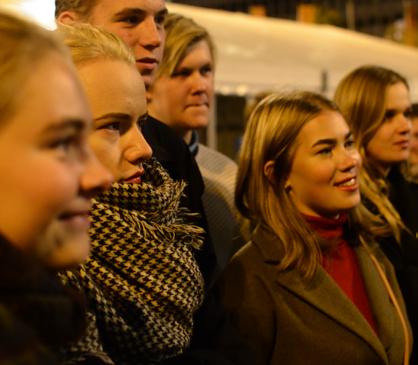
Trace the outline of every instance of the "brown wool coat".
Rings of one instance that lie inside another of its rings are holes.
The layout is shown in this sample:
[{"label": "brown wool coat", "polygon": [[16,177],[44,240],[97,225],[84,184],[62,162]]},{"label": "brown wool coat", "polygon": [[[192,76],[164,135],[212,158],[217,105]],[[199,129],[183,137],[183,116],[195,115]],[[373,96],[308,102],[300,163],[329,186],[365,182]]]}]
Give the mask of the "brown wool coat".
[{"label": "brown wool coat", "polygon": [[[312,281],[307,284],[295,270],[279,273],[276,266],[281,256],[277,237],[267,230],[261,228],[256,231],[253,239],[234,256],[221,279],[221,297],[235,324],[256,353],[259,365],[278,365],[282,364],[301,365],[401,365],[403,360],[404,340],[401,323],[384,287],[381,279],[366,250],[362,247],[355,248],[356,253],[377,327],[377,335],[356,307],[320,266]],[[392,267],[380,251],[373,252],[382,265],[395,294],[399,301],[404,312],[404,305]]]}]

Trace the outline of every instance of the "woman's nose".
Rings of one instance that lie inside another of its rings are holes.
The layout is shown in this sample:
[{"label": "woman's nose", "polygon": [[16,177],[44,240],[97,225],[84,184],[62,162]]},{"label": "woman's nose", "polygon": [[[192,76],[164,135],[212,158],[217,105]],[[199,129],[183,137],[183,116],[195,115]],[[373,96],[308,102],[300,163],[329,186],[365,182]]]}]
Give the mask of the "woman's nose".
[{"label": "woman's nose", "polygon": [[410,119],[406,117],[403,114],[399,116],[397,120],[398,125],[398,129],[397,129],[400,134],[410,134],[412,129],[412,124]]},{"label": "woman's nose", "polygon": [[359,152],[355,149],[348,151],[344,151],[344,153],[341,158],[340,163],[340,169],[343,171],[348,171],[354,168],[359,166],[361,163],[361,158]]},{"label": "woman's nose", "polygon": [[128,135],[127,144],[125,149],[125,153],[124,153],[126,160],[133,164],[150,159],[152,156],[152,150],[150,146],[144,137],[140,129],[136,126],[129,131]]}]

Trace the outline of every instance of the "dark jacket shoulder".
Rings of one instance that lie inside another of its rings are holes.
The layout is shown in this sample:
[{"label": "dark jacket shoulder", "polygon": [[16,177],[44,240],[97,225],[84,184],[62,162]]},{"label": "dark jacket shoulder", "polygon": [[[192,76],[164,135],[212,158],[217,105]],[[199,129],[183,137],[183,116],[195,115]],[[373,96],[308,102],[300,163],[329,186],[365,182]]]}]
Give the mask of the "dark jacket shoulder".
[{"label": "dark jacket shoulder", "polygon": [[58,363],[56,357],[59,347],[76,338],[84,330],[84,307],[82,301],[62,287],[55,273],[49,272],[38,262],[33,257],[24,254],[15,248],[4,238],[0,237],[0,364],[53,364]]}]

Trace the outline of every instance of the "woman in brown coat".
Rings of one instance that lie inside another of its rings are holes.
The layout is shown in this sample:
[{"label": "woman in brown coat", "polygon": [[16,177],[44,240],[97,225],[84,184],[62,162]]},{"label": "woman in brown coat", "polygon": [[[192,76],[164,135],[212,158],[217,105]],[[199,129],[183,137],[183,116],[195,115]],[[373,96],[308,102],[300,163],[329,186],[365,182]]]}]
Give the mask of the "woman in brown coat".
[{"label": "woman in brown coat", "polygon": [[392,267],[373,242],[368,225],[369,217],[360,209],[359,174],[361,159],[345,121],[333,103],[316,94],[305,92],[287,95],[274,94],[264,99],[253,112],[245,133],[240,159],[236,193],[236,202],[240,211],[251,220],[255,228],[252,240],[235,255],[222,277],[221,295],[234,323],[257,355],[257,364],[337,364],[342,365],[407,364],[411,345],[409,325]]}]

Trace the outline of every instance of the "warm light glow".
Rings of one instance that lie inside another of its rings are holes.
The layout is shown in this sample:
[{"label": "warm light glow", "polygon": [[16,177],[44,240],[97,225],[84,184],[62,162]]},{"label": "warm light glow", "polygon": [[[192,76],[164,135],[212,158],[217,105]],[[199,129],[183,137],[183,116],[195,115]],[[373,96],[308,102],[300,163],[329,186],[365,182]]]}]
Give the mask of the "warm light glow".
[{"label": "warm light glow", "polygon": [[14,11],[31,19],[50,29],[54,29],[56,27],[54,17],[54,13],[55,7],[54,0],[0,0],[0,8],[5,8]]}]

